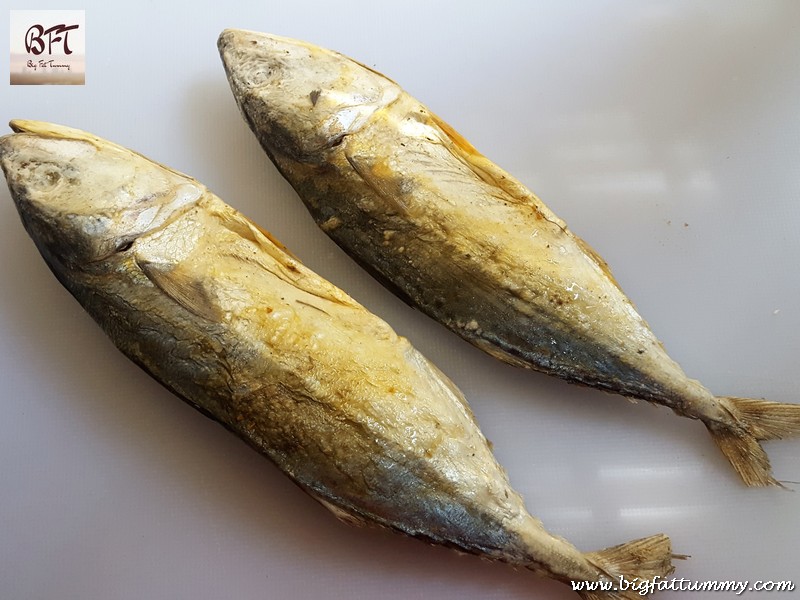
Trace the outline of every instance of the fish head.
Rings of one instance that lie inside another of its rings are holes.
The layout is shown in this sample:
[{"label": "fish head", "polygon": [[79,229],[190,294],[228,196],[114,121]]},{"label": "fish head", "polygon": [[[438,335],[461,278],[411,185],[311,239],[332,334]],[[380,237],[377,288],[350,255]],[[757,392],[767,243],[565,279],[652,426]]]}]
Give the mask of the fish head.
[{"label": "fish head", "polygon": [[129,249],[138,237],[161,226],[180,208],[193,203],[206,191],[204,187],[189,177],[155,163],[136,153],[80,130],[42,122],[15,120],[10,123],[15,133],[0,137],[0,162],[17,208],[25,227],[54,271],[61,272],[90,270],[92,266]]},{"label": "fish head", "polygon": [[295,161],[316,162],[325,151],[340,144],[345,137],[363,127],[373,113],[397,99],[402,92],[396,83],[372,69],[338,53],[296,40],[254,32],[228,29],[219,36],[218,46],[231,88],[243,114],[266,151],[273,157],[285,156]]}]

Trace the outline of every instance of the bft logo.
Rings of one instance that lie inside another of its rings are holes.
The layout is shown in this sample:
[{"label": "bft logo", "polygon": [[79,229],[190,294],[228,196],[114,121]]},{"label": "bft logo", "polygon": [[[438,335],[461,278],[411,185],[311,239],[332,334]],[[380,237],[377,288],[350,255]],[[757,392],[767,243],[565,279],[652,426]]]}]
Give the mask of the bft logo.
[{"label": "bft logo", "polygon": [[10,84],[15,85],[84,85],[86,64],[86,39],[85,10],[10,10],[10,23],[11,52],[10,61]]},{"label": "bft logo", "polygon": [[[53,44],[61,43],[64,55],[70,55],[73,53],[68,44],[68,36],[70,31],[79,29],[79,24],[70,25],[62,24],[55,25],[45,30],[44,26],[40,24],[35,24],[28,29],[25,36],[25,47],[27,52],[38,56],[44,52],[46,47],[48,55],[53,55]],[[45,40],[44,36],[46,36],[47,45],[45,46]]]}]

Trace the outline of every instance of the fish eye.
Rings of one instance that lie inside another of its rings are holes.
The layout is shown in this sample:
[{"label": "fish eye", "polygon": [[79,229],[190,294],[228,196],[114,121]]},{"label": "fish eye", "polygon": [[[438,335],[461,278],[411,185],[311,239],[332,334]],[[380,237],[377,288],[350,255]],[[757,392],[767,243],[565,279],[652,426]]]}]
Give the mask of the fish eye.
[{"label": "fish eye", "polygon": [[119,244],[115,250],[116,253],[120,253],[128,251],[132,247],[135,240],[131,239],[129,240],[124,240]]}]

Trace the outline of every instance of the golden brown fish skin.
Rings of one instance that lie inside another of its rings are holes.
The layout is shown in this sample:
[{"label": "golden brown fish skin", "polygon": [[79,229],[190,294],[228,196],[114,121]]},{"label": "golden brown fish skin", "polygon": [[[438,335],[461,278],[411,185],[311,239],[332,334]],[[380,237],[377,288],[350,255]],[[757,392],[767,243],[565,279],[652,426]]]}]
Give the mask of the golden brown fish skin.
[{"label": "golden brown fish skin", "polygon": [[[303,98],[293,103],[291,112],[279,106],[280,96],[272,105],[248,87],[246,60],[232,55],[241,48],[246,57],[253,47],[247,35],[229,31],[220,38],[223,58],[234,92],[254,132],[284,176],[291,182],[322,229],[339,245],[408,303],[427,313],[475,345],[507,361],[545,371],[573,381],[668,404],[675,399],[668,382],[654,380],[583,331],[568,310],[574,299],[570,291],[549,286],[530,286],[503,239],[515,222],[526,225],[541,238],[542,261],[559,262],[560,247],[576,245],[575,238],[556,217],[479,179],[457,154],[453,139],[430,112],[391,81],[339,55],[312,48],[310,58],[333,63],[328,82],[310,82],[323,90],[314,98],[308,93],[306,112],[314,113],[329,93],[325,86],[354,80],[382,92],[371,94],[376,105],[362,126],[344,135],[339,131],[312,139],[308,132],[315,120],[302,113]],[[459,209],[442,191],[425,167],[463,176],[473,196],[503,194],[499,202],[464,217],[454,213]],[[277,97],[295,67],[281,53],[283,39],[262,55],[272,76],[282,81]],[[489,231],[495,242],[463,226],[481,217],[493,227]],[[614,285],[596,300],[631,304]],[[657,340],[653,337],[642,342],[643,351],[661,352]],[[269,44],[269,37],[250,35],[258,44]]]},{"label": "golden brown fish skin", "polygon": [[16,134],[0,138],[0,160],[21,219],[52,271],[125,354],[176,394],[223,425],[275,463],[287,475],[341,519],[356,524],[374,524],[480,556],[527,568],[562,581],[664,576],[672,571],[668,537],[659,535],[588,555],[550,534],[528,512],[496,462],[465,401],[453,384],[388,325],[285,252],[277,242],[194,180],[84,132],[46,123],[13,121]]},{"label": "golden brown fish skin", "polygon": [[800,406],[716,397],[675,364],[617,284],[603,260],[518,181],[477,152],[463,137],[388,78],[342,55],[300,41],[230,29],[221,34],[218,45],[233,93],[248,123],[275,164],[299,194],[320,227],[351,256],[398,295],[483,350],[511,364],[539,370],[573,382],[668,406],[680,415],[701,420],[748,485],[774,485],[767,457],[757,441],[800,434]]}]

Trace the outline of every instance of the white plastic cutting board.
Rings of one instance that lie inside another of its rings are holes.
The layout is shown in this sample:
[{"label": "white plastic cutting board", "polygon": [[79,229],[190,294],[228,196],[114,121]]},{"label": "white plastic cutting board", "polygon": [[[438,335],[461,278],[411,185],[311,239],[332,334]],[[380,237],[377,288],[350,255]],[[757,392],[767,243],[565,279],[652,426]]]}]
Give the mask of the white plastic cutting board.
[{"label": "white plastic cutting board", "polygon": [[[7,61],[0,59],[0,121],[18,118],[47,120],[86,129],[192,175],[287,244],[307,264],[388,321],[445,371],[465,393],[511,480],[549,529],[588,551],[663,530],[672,537],[675,551],[691,555],[675,575],[691,580],[800,580],[800,493],[744,489],[701,425],[654,408],[500,364],[397,300],[327,239],[257,145],[233,102],[214,43],[223,27],[247,28],[300,38],[341,51],[391,76],[466,136],[477,148],[524,182],[608,260],[617,278],[678,363],[717,393],[800,402],[800,3],[794,1],[400,2],[139,2],[86,2],[79,6],[44,3],[26,8],[86,8],[86,86],[9,86]],[[164,390],[121,355],[52,276],[25,233],[4,185],[0,197],[0,599],[317,599],[566,600],[575,596],[563,585],[384,532],[352,529],[340,523],[248,447]],[[775,472],[783,480],[800,481],[800,441],[768,443]],[[666,594],[662,598],[733,598],[733,594]]]}]

